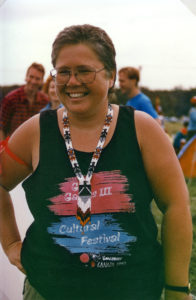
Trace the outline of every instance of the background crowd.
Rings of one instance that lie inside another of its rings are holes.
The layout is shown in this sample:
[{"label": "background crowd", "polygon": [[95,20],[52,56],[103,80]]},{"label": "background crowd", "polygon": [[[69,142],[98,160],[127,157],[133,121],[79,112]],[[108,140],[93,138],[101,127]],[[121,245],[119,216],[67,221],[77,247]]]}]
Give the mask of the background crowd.
[{"label": "background crowd", "polygon": [[[168,107],[173,107],[177,114],[177,115],[188,114],[188,118],[186,120],[182,120],[182,127],[176,135],[171,138],[175,151],[178,154],[183,145],[192,137],[196,134],[196,96],[193,96],[194,90],[190,91],[187,95],[177,92],[178,104],[173,102],[174,96],[169,100],[171,104],[168,104],[168,95],[162,91],[161,97],[162,101],[158,95],[161,91],[152,93],[147,89],[140,87],[139,84],[141,73],[139,68],[131,67],[127,66],[120,69],[118,73],[119,88],[115,87],[112,94],[110,96],[110,102],[113,103],[131,106],[137,110],[144,111],[153,117],[162,127],[164,130],[164,121],[168,111],[165,107],[166,102]],[[22,86],[15,86],[1,87],[0,110],[0,141],[11,135],[18,126],[34,115],[42,111],[49,109],[58,109],[62,106],[56,94],[54,82],[51,75],[48,75],[46,80],[44,81],[45,70],[42,64],[33,62],[27,69],[25,79],[26,83]]]}]

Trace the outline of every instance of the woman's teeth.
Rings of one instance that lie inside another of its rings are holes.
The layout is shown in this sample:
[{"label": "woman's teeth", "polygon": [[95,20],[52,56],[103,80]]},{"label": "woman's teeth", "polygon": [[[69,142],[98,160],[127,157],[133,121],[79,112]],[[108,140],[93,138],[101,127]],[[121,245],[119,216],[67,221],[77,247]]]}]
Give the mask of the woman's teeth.
[{"label": "woman's teeth", "polygon": [[85,96],[85,93],[68,93],[69,97],[74,98],[80,98]]}]

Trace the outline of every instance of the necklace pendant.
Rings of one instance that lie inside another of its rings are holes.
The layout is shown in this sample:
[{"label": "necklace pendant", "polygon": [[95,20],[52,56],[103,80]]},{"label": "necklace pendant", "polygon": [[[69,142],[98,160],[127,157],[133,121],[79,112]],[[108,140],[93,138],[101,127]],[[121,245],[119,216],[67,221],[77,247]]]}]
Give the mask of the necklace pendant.
[{"label": "necklace pendant", "polygon": [[80,223],[83,227],[87,224],[86,223],[90,222],[91,214],[91,184],[90,186],[85,180],[83,184],[79,184],[79,191],[77,205],[77,212],[76,217],[80,222]]},{"label": "necklace pendant", "polygon": [[91,216],[91,184],[90,184],[92,176],[100,156],[102,151],[107,134],[113,117],[113,109],[111,104],[108,104],[108,110],[107,114],[101,134],[98,143],[91,160],[86,176],[83,176],[75,154],[75,152],[72,143],[69,125],[69,121],[66,109],[63,114],[63,128],[65,143],[68,154],[72,167],[77,178],[79,182],[79,190],[77,202],[77,208],[76,217],[80,222],[84,230],[85,223],[90,222]]}]

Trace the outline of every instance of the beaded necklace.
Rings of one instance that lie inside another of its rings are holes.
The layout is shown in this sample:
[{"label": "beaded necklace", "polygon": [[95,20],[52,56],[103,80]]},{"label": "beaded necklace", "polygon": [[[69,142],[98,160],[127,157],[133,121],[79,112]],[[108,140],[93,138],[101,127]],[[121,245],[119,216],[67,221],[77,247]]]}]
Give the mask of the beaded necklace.
[{"label": "beaded necklace", "polygon": [[109,130],[110,126],[113,116],[113,110],[111,104],[108,105],[108,110],[101,134],[96,148],[93,154],[87,173],[85,176],[82,173],[76,157],[74,149],[73,149],[69,125],[69,121],[66,109],[63,114],[63,130],[65,143],[68,155],[76,177],[77,177],[79,185],[79,189],[77,203],[77,208],[76,217],[80,222],[80,224],[84,227],[87,222],[90,222],[91,216],[91,181],[93,173],[98,161],[101,154],[106,137]]}]

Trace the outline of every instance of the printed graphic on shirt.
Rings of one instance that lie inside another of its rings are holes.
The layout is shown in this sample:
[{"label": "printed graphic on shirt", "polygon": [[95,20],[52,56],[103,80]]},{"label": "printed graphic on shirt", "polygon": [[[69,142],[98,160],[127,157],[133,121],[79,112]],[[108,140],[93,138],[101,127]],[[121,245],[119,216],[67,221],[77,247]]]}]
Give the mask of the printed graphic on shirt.
[{"label": "printed graphic on shirt", "polygon": [[113,171],[109,172],[102,172],[93,174],[91,189],[92,190],[91,207],[91,222],[82,227],[76,217],[78,190],[78,183],[76,177],[66,179],[65,182],[60,184],[61,194],[51,199],[52,204],[48,208],[60,217],[60,222],[54,223],[48,228],[48,232],[53,235],[54,242],[66,248],[70,253],[80,255],[80,262],[87,264],[89,263],[91,267],[102,267],[102,268],[118,266],[126,264],[125,258],[130,255],[130,244],[137,242],[137,237],[132,235],[124,230],[117,220],[115,213],[126,212],[135,213],[135,204],[132,200],[131,195],[126,194],[128,186],[126,177],[120,174],[120,171]]}]

